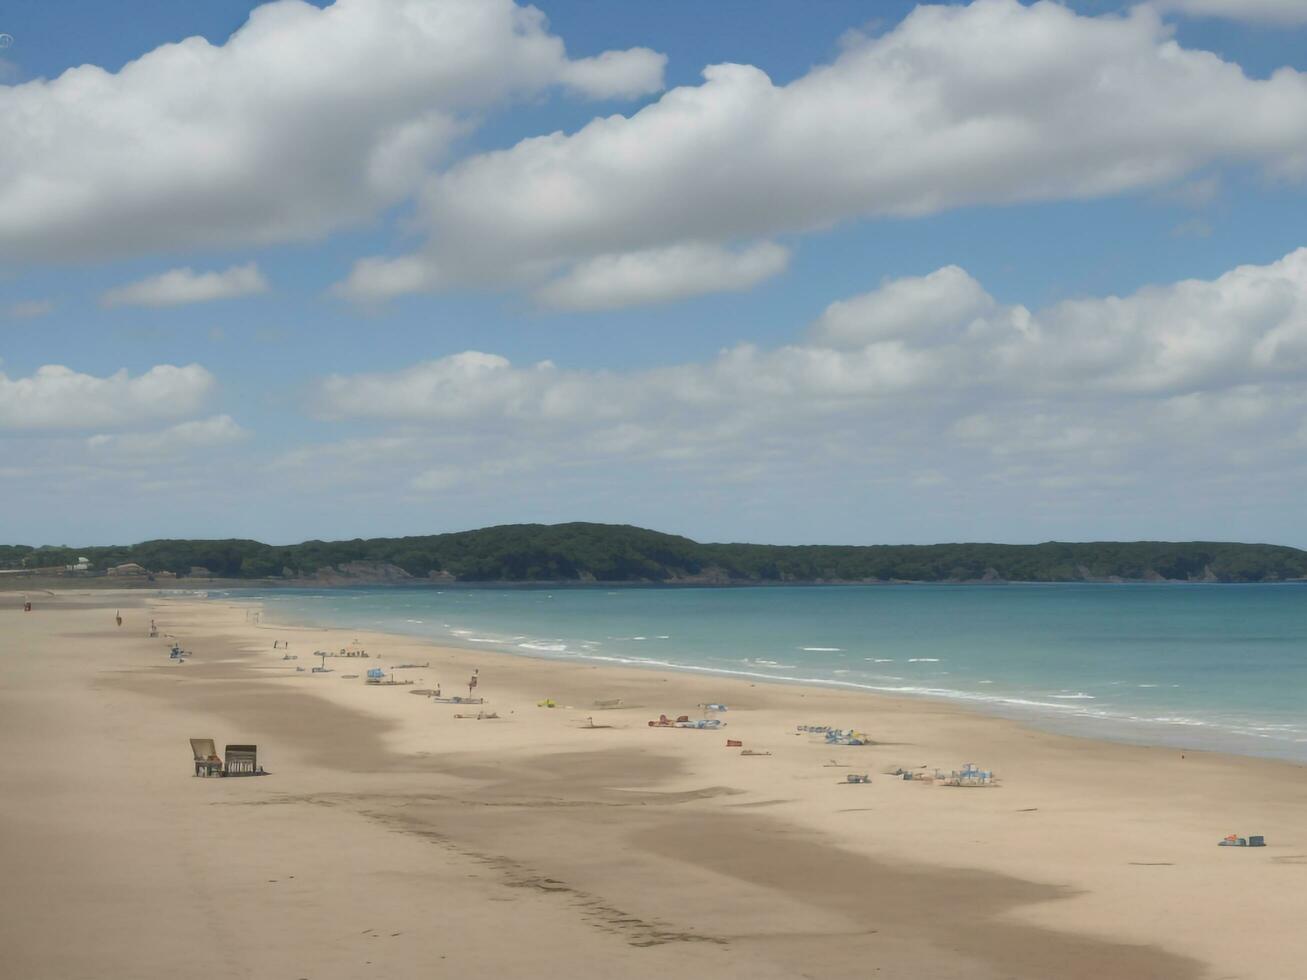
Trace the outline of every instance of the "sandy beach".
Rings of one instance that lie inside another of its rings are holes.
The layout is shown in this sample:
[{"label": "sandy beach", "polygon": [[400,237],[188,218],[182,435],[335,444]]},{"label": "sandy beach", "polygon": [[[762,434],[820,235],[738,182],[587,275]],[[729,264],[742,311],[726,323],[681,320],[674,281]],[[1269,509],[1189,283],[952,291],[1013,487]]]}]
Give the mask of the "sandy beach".
[{"label": "sandy beach", "polygon": [[[690,674],[535,660],[484,651],[440,648],[411,638],[258,625],[243,605],[132,593],[36,594],[31,614],[11,595],[0,610],[0,738],[0,864],[5,874],[0,930],[8,977],[41,978],[538,976],[663,976],[690,971],[725,977],[1300,978],[1307,949],[1307,771],[1288,763],[1107,743],[1048,734],[939,703]],[[263,778],[193,779],[188,737],[258,745]],[[965,790],[892,777],[886,769],[952,770],[972,761],[997,772],[998,787]],[[458,693],[474,669],[494,719],[455,718],[478,710],[411,695],[419,687]],[[706,701],[729,705],[722,731],[648,728],[659,714],[701,716]],[[798,724],[858,728],[877,744],[832,748]],[[406,663],[413,686],[373,686],[342,676]],[[327,659],[328,673],[311,673],[314,649],[339,649],[357,640],[372,659]],[[1266,835],[1264,850],[1215,846],[1229,832]],[[168,634],[194,653],[183,665],[168,661]],[[847,772],[871,773],[870,785],[847,785]]]}]

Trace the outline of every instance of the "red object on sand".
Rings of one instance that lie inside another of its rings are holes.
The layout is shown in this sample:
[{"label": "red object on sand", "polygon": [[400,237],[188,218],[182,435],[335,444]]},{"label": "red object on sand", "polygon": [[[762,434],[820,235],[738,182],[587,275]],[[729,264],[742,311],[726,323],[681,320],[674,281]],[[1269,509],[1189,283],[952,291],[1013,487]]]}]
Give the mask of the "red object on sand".
[{"label": "red object on sand", "polygon": [[742,740],[726,739],[726,747],[742,747]]}]

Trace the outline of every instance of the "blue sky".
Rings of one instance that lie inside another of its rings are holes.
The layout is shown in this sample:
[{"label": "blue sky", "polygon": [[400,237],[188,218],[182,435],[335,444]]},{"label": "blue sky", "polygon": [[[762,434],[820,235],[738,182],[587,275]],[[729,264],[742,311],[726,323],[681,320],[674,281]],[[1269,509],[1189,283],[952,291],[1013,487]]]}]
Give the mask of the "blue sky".
[{"label": "blue sky", "polygon": [[[0,14],[0,59],[0,431],[1,541],[101,544],[165,536],[249,536],[271,541],[419,533],[531,520],[627,521],[711,540],[852,542],[1232,537],[1307,545],[1298,499],[1307,439],[1307,260],[1296,256],[1307,221],[1307,62],[1300,3],[1179,0],[1157,10],[1112,3],[1029,4],[984,0],[948,11],[895,2],[539,3],[547,23],[504,0],[349,0],[327,10],[296,3],[237,3],[113,5],[19,0]],[[204,49],[165,47],[199,34]]]}]

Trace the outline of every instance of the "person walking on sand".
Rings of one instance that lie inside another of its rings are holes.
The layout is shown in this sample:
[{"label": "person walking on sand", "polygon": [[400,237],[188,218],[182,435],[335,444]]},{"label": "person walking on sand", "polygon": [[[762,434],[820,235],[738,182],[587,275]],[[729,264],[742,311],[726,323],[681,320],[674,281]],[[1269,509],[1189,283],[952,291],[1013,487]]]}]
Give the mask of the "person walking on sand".
[{"label": "person walking on sand", "polygon": [[123,622],[120,611],[116,611],[116,623],[118,627],[121,627]]}]

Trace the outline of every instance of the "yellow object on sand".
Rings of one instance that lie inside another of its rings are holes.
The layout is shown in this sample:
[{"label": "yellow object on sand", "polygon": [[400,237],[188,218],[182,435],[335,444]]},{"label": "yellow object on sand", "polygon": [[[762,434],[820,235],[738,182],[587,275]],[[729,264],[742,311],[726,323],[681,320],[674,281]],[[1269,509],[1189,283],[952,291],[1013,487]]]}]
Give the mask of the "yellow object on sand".
[{"label": "yellow object on sand", "polygon": [[545,699],[538,702],[536,706],[548,708],[556,708],[557,706],[556,702],[552,699]]}]

